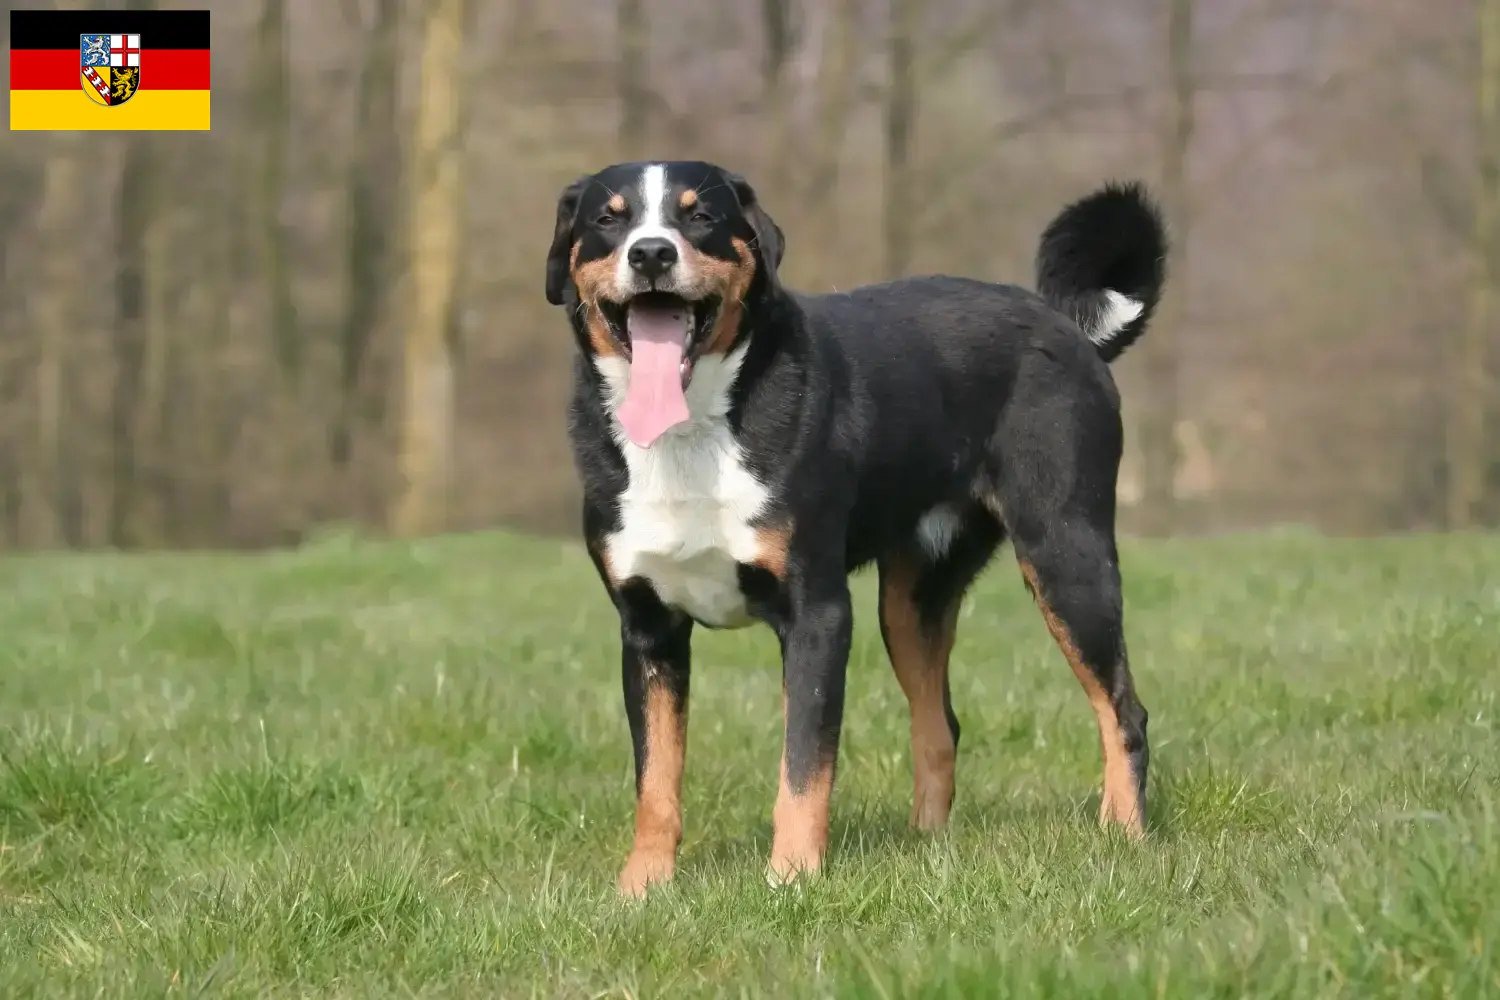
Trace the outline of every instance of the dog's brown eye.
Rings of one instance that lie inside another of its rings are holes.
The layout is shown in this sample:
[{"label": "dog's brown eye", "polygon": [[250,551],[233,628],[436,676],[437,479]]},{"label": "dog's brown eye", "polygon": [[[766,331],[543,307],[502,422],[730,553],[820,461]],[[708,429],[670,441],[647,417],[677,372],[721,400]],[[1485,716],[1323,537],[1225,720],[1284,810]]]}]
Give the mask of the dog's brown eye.
[{"label": "dog's brown eye", "polygon": [[618,220],[616,216],[607,213],[602,215],[595,220],[595,225],[602,227],[606,227],[614,225]]},{"label": "dog's brown eye", "polygon": [[700,211],[694,213],[689,220],[693,222],[710,223],[714,221],[712,216],[705,212]]}]

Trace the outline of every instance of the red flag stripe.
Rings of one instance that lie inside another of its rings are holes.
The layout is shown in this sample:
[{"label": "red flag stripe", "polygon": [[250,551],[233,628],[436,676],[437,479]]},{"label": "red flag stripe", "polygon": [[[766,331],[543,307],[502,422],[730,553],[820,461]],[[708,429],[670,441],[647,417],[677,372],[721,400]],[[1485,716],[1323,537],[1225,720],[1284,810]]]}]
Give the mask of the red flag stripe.
[{"label": "red flag stripe", "polygon": [[[11,49],[10,90],[61,90],[78,88],[81,84],[80,54],[78,50]],[[209,90],[211,83],[209,50],[148,49],[142,53],[141,90]]]}]

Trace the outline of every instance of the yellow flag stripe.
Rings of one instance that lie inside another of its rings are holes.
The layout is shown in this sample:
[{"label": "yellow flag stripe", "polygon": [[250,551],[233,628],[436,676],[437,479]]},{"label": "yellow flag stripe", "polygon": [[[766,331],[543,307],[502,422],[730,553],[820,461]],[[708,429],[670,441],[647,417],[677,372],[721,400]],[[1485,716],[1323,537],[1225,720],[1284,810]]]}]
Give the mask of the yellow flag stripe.
[{"label": "yellow flag stripe", "polygon": [[211,91],[165,90],[142,90],[121,106],[109,107],[98,104],[80,89],[70,90],[15,90],[10,92],[10,129],[16,130],[209,130]]}]

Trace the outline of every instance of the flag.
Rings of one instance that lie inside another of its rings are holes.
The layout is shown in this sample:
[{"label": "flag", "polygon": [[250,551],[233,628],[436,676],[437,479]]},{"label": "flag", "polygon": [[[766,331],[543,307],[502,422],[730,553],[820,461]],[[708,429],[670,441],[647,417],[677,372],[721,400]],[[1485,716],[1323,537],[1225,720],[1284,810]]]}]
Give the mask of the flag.
[{"label": "flag", "polygon": [[208,11],[98,11],[12,10],[10,48],[10,129],[15,130],[207,130],[210,126],[210,16]]}]

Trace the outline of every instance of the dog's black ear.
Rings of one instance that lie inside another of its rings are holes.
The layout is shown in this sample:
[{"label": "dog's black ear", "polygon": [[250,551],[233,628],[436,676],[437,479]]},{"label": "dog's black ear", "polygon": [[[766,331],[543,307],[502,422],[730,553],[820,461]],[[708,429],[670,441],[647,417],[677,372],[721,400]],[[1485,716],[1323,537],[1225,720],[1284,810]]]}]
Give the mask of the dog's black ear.
[{"label": "dog's black ear", "polygon": [[570,239],[581,196],[591,178],[585,175],[574,181],[562,192],[557,203],[555,229],[546,264],[546,298],[551,305],[563,304],[563,293],[569,277],[571,248]]},{"label": "dog's black ear", "polygon": [[779,283],[778,271],[784,255],[785,241],[781,229],[761,205],[753,188],[743,176],[738,174],[728,174],[727,179],[755,232],[762,257],[768,264],[771,270],[770,276],[773,283]]}]

